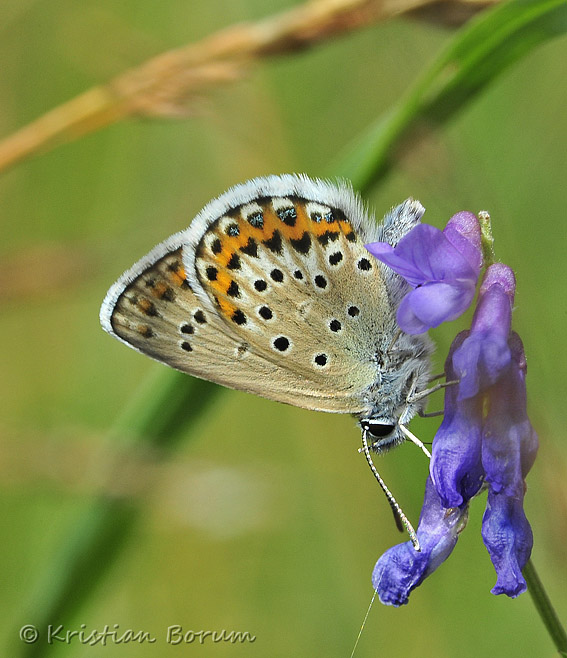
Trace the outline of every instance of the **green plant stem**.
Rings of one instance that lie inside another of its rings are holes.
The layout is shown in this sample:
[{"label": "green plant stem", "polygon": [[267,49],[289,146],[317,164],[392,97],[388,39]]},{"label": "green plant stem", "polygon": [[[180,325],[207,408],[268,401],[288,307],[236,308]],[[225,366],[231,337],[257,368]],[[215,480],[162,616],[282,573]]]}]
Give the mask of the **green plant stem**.
[{"label": "green plant stem", "polygon": [[523,573],[527,583],[529,592],[536,608],[559,654],[567,657],[567,634],[560,622],[553,606],[531,560],[529,560],[524,568]]}]

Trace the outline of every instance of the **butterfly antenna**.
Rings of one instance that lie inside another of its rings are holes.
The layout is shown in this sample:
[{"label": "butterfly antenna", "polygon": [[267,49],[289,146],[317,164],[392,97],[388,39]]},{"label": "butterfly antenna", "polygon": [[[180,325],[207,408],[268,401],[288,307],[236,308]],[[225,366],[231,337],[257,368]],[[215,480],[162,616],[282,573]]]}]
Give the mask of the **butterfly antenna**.
[{"label": "butterfly antenna", "polygon": [[371,456],[367,438],[367,430],[363,428],[362,435],[362,448],[368,464],[371,470],[383,491],[390,505],[395,518],[397,527],[401,530],[405,528],[416,551],[420,551],[420,545],[415,531],[413,527],[392,494],[379,474],[374,464]]}]

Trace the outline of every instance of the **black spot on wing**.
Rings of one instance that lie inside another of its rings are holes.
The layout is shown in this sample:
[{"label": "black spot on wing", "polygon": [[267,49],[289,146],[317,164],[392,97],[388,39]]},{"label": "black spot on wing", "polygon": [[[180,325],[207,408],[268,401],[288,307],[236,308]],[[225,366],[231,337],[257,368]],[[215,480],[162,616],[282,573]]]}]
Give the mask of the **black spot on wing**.
[{"label": "black spot on wing", "polygon": [[338,251],[330,255],[328,259],[331,266],[335,266],[343,260],[343,256],[342,252]]},{"label": "black spot on wing", "polygon": [[232,320],[238,325],[242,325],[246,324],[247,320],[246,315],[239,309],[234,312],[232,316]]},{"label": "black spot on wing", "polygon": [[227,294],[232,297],[235,298],[240,298],[241,296],[240,289],[236,281],[232,280],[227,290]]},{"label": "black spot on wing", "polygon": [[240,251],[249,256],[256,258],[258,258],[258,244],[253,238],[249,238],[247,244],[241,247]]},{"label": "black spot on wing", "polygon": [[290,242],[293,248],[299,253],[305,255],[309,253],[311,246],[311,237],[308,231],[305,231],[302,236],[298,239],[291,239]]},{"label": "black spot on wing", "polygon": [[227,264],[227,268],[233,270],[237,270],[241,268],[241,261],[239,256],[237,253],[233,253],[230,258]]},{"label": "black spot on wing", "polygon": [[286,208],[281,208],[276,211],[276,213],[282,222],[288,226],[292,227],[296,225],[295,224],[297,219],[297,213],[295,207],[290,207]]},{"label": "black spot on wing", "polygon": [[275,230],[272,235],[269,239],[263,241],[263,244],[271,251],[276,254],[281,255],[283,252],[281,233],[277,230]]},{"label": "black spot on wing", "polygon": [[339,231],[330,231],[328,230],[323,233],[317,237],[317,239],[321,245],[325,247],[330,242],[337,240],[339,237]]}]

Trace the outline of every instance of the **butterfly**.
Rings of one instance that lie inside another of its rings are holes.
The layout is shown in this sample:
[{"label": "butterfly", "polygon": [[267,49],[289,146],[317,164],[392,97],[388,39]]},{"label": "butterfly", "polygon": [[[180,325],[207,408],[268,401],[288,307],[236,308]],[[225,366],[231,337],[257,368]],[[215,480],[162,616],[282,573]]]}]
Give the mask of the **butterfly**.
[{"label": "butterfly", "polygon": [[134,349],[183,372],[229,387],[308,409],[355,415],[373,450],[381,453],[407,439],[406,423],[423,408],[423,394],[429,381],[429,356],[432,350],[428,337],[403,334],[396,322],[396,309],[409,288],[405,280],[370,255],[363,245],[380,240],[394,245],[419,222],[425,208],[411,198],[389,212],[380,225],[371,218],[351,186],[293,174],[257,178],[235,186],[205,206],[188,227],[163,241],[121,276],[108,291],[99,316],[104,330]]}]

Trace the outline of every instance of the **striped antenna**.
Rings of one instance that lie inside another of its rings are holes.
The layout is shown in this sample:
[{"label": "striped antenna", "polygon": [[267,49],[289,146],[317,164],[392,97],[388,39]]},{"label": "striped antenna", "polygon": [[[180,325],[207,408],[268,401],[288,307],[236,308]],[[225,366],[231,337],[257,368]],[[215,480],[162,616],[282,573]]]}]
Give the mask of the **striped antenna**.
[{"label": "striped antenna", "polygon": [[416,551],[420,551],[421,549],[415,530],[392,494],[379,474],[374,464],[371,456],[367,438],[367,429],[362,429],[362,448],[368,464],[371,470],[387,498],[393,512],[398,528],[402,529],[401,526],[406,530]]}]

